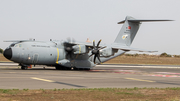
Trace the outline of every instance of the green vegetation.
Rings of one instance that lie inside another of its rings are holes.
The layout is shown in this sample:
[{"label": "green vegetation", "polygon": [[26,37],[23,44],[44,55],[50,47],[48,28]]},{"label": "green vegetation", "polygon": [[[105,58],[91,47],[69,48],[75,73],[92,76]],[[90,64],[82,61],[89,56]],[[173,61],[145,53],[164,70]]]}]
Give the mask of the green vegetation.
[{"label": "green vegetation", "polygon": [[174,57],[179,58],[180,58],[180,55],[173,55]]},{"label": "green vegetation", "polygon": [[159,56],[162,57],[173,57],[171,55],[166,53],[163,53]]},{"label": "green vegetation", "polygon": [[17,89],[0,89],[0,100],[5,101],[35,101],[33,100],[40,101],[47,101],[51,100],[56,101],[62,100],[63,101],[102,101],[121,101],[119,100],[128,101],[163,101],[179,101],[180,99],[180,88],[141,88],[136,87],[132,88],[93,88],[71,89],[56,89],[56,88],[48,90],[41,89],[37,90],[33,90],[25,89],[21,90]]},{"label": "green vegetation", "polygon": [[24,91],[28,91],[30,89],[23,89]]},{"label": "green vegetation", "polygon": [[0,48],[0,53],[3,53],[3,49]]},{"label": "green vegetation", "polygon": [[136,53],[137,54],[123,54],[126,56],[135,56],[135,57],[140,55]]},{"label": "green vegetation", "polygon": [[123,56],[130,56],[135,57],[140,56],[140,57],[144,56],[148,56],[146,57],[150,56],[163,57],[173,57],[180,58],[180,55],[171,55],[164,52],[164,53],[159,54],[161,55],[155,55],[141,54],[136,54],[138,53],[134,54],[124,54],[121,56],[125,55]]}]

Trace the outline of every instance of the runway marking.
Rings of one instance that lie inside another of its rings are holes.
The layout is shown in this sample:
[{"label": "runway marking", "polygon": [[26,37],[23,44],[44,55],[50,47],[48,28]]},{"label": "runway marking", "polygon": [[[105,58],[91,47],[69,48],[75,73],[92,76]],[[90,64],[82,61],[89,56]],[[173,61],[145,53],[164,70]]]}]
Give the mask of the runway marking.
[{"label": "runway marking", "polygon": [[51,82],[55,82],[55,81],[44,79],[33,77],[30,78],[33,79],[42,81]]},{"label": "runway marking", "polygon": [[[53,78],[66,79],[110,79],[114,78],[115,79],[119,79],[121,77],[55,77]],[[33,77],[30,78],[32,79],[39,80],[49,82],[54,82],[54,83],[58,81],[55,81],[44,79]],[[47,76],[46,78],[48,78]],[[1,78],[1,77],[0,76],[0,78]]]},{"label": "runway marking", "polygon": [[132,80],[139,81],[152,82],[157,82],[155,81],[145,80],[133,78],[124,78],[127,79]]},{"label": "runway marking", "polygon": [[33,77],[30,78],[33,79],[43,81],[54,83],[66,85],[70,86],[79,87],[83,87],[84,89],[85,86],[78,85],[67,83],[54,81],[50,80],[44,79]]}]

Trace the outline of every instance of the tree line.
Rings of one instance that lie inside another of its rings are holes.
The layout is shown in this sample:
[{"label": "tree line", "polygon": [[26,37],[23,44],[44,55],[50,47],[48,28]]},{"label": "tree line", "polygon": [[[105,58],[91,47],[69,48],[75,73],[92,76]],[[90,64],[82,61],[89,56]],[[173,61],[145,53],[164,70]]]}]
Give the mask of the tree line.
[{"label": "tree line", "polygon": [[[161,53],[161,54],[157,56],[164,57],[179,57],[180,59],[180,55],[171,55],[164,52],[165,53]],[[136,56],[134,57],[139,56],[141,55],[141,56],[144,55],[142,56],[147,56],[149,54],[139,54],[135,53],[137,54],[123,54],[126,56]]]}]

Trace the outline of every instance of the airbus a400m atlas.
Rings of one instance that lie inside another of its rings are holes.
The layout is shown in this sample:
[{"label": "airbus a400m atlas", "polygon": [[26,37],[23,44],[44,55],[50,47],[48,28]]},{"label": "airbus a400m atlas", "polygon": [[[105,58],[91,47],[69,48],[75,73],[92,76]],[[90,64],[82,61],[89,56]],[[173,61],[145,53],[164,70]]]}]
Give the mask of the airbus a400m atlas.
[{"label": "airbus a400m atlas", "polygon": [[126,52],[130,51],[151,52],[155,52],[153,51],[148,51],[134,48],[130,47],[131,44],[140,26],[141,22],[160,21],[172,21],[170,20],[146,20],[134,19],[133,17],[127,16],[125,20],[117,23],[119,24],[123,24],[123,25],[115,40],[112,44],[106,46],[102,45],[100,45],[101,39],[96,45],[94,40],[93,43],[85,43],[76,42],[72,40],[64,41],[65,42],[52,41],[46,42],[31,40],[9,41],[13,42],[9,47],[5,49],[4,53],[3,53],[6,58],[14,62],[18,63],[21,67],[21,69],[27,69],[28,66],[33,65],[42,65],[53,66],[57,68],[55,69],[84,69],[88,70],[93,67],[97,64],[99,64],[116,57]]}]

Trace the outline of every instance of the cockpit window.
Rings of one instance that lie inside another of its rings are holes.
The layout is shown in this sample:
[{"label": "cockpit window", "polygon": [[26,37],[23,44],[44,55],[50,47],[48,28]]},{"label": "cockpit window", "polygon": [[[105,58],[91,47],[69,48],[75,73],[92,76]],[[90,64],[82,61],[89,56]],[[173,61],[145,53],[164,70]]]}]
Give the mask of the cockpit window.
[{"label": "cockpit window", "polygon": [[10,45],[10,46],[6,48],[17,47],[21,47],[23,46],[19,43],[21,42],[15,42],[11,44]]},{"label": "cockpit window", "polygon": [[15,44],[14,43],[9,46],[10,47],[14,47]]}]

